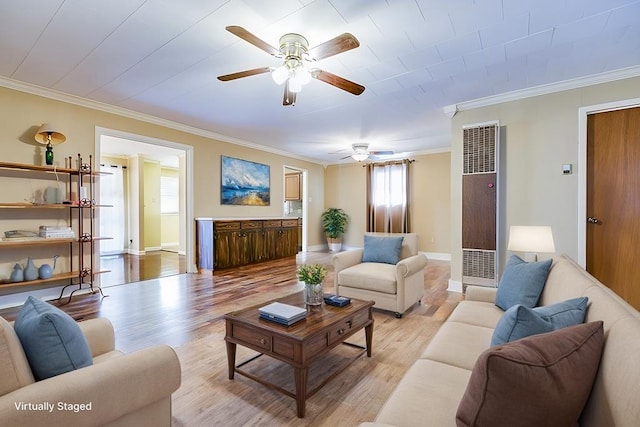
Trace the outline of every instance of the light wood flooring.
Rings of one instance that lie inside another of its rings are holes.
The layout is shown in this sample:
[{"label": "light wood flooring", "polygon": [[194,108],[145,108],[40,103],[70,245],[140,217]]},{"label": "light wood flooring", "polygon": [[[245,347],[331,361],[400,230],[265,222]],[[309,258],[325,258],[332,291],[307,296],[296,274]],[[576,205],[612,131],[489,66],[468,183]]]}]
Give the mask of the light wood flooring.
[{"label": "light wood flooring", "polygon": [[[260,303],[301,290],[295,278],[296,258],[291,258],[234,269],[198,274],[182,274],[107,288],[105,298],[95,295],[80,295],[61,308],[77,320],[107,316],[115,326],[117,348],[127,352],[158,344],[168,344],[175,348],[182,365],[182,386],[173,396],[173,426],[283,426],[356,426],[361,422],[373,420],[377,412],[411,364],[417,359],[435,332],[462,298],[460,294],[447,292],[449,262],[431,260],[425,271],[425,297],[399,320],[390,312],[374,310],[373,356],[361,357],[307,401],[307,417],[300,419],[296,417],[294,400],[241,376],[228,380],[224,339],[224,314],[243,307]],[[293,375],[290,368],[267,358],[261,358],[254,368],[262,374],[280,378],[293,384]],[[327,359],[319,362],[310,376],[310,381],[318,380],[332,366],[345,350],[337,349],[329,353]],[[298,258],[298,262],[329,262],[328,254],[311,254]],[[19,308],[0,310],[0,315],[11,321]],[[238,362],[254,354],[251,350],[238,347]],[[330,271],[325,284],[325,292],[333,292],[333,275]],[[360,332],[353,337],[355,343],[364,344],[364,333]]]}]

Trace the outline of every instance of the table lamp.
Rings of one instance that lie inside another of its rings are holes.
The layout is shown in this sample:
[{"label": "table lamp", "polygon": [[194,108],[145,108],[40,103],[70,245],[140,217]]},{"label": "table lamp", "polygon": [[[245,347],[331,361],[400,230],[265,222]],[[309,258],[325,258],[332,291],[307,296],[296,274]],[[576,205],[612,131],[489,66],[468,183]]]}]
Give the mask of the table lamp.
[{"label": "table lamp", "polygon": [[48,123],[44,123],[38,130],[35,135],[34,138],[37,142],[44,145],[46,144],[45,161],[46,165],[53,165],[54,156],[53,153],[53,145],[62,143],[66,141],[65,135],[60,132],[56,130],[56,127]]},{"label": "table lamp", "polygon": [[533,256],[525,256],[525,261],[537,261],[537,253],[555,253],[555,247],[551,227],[547,226],[511,226],[509,235],[508,250],[516,252],[525,252]]}]

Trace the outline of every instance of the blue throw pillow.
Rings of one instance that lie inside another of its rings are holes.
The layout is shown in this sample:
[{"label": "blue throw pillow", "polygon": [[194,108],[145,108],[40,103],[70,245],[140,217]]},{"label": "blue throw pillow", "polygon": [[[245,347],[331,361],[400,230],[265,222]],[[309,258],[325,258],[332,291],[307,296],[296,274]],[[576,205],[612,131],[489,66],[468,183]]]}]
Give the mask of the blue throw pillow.
[{"label": "blue throw pillow", "polygon": [[396,265],[400,260],[401,247],[404,238],[403,236],[395,237],[384,237],[365,235],[364,238],[364,248],[362,262],[369,262],[386,263]]},{"label": "blue throw pillow", "polygon": [[22,345],[35,379],[41,380],[80,368],[92,365],[92,355],[85,337],[77,323],[66,313],[54,306],[31,296],[29,296],[18,314],[14,326],[15,331]]},{"label": "blue throw pillow", "polygon": [[491,346],[497,345],[517,340],[532,335],[549,332],[570,326],[583,323],[585,316],[588,298],[584,297],[580,297],[547,306],[531,308],[518,304],[508,309],[503,315],[496,326],[491,341]]},{"label": "blue throw pillow", "polygon": [[555,330],[565,327],[583,323],[584,321],[588,299],[587,297],[578,297],[547,306],[536,307],[533,309],[538,315],[552,323]]},{"label": "blue throw pillow", "polygon": [[519,304],[532,308],[536,306],[543,289],[552,263],[551,259],[543,261],[527,263],[514,254],[509,260],[507,264],[498,286],[495,305],[506,311],[514,305]]}]

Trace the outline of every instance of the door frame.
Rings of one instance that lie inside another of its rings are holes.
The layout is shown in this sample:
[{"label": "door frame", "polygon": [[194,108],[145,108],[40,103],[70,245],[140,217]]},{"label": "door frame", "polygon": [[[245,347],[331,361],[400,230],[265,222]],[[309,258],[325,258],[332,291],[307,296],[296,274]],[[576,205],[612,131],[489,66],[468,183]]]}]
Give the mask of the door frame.
[{"label": "door frame", "polygon": [[588,115],[598,113],[640,107],[640,97],[631,99],[606,103],[587,106],[579,108],[578,113],[578,210],[577,214],[578,256],[578,264],[582,267],[586,269],[586,229],[587,225],[586,221],[587,215],[587,119]]},{"label": "door frame", "polygon": [[[184,163],[185,187],[185,199],[184,204],[185,212],[184,229],[180,232],[184,234],[185,244],[185,253],[187,273],[198,273],[195,261],[194,241],[195,231],[194,202],[193,192],[194,186],[194,148],[189,145],[142,135],[96,126],[95,131],[95,148],[96,158],[99,159],[101,154],[101,136],[111,136],[123,139],[127,139],[151,145],[176,149],[184,152],[184,160],[179,160]],[[95,228],[99,228],[99,222],[98,222]],[[97,220],[99,221],[99,214]]]},{"label": "door frame", "polygon": [[[308,210],[307,199],[306,195],[308,194],[308,170],[297,166],[291,166],[284,163],[283,167],[283,178],[288,168],[290,170],[295,170],[301,172],[302,176],[301,199],[302,197],[302,245],[301,252],[307,252],[308,240],[307,230],[308,224]],[[284,200],[285,188],[285,182],[284,177],[283,179],[282,187],[283,195]]]}]

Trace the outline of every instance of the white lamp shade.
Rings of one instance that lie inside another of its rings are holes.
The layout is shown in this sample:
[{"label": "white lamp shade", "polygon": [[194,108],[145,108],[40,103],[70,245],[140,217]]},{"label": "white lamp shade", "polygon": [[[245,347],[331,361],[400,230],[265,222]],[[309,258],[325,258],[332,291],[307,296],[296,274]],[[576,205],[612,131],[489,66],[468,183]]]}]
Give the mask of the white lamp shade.
[{"label": "white lamp shade", "polygon": [[[38,130],[35,135],[34,138],[38,143],[46,145],[50,142],[54,145],[62,143],[66,141],[65,135],[58,131],[56,127],[48,123],[44,123]],[[49,135],[51,136],[49,141]]]},{"label": "white lamp shade", "polygon": [[294,93],[298,93],[301,92],[302,88],[302,84],[299,80],[294,78],[290,78],[289,81],[289,90]]},{"label": "white lamp shade", "polygon": [[508,250],[518,252],[549,253],[554,253],[555,249],[551,227],[547,226],[511,226],[509,235]]},{"label": "white lamp shade", "polygon": [[283,66],[278,67],[273,70],[271,74],[272,78],[276,84],[281,85],[289,78],[289,70],[285,65],[281,65]]},{"label": "white lamp shade", "polygon": [[367,153],[355,153],[350,156],[353,158],[353,159],[360,162],[366,160],[369,156],[369,154]]}]

